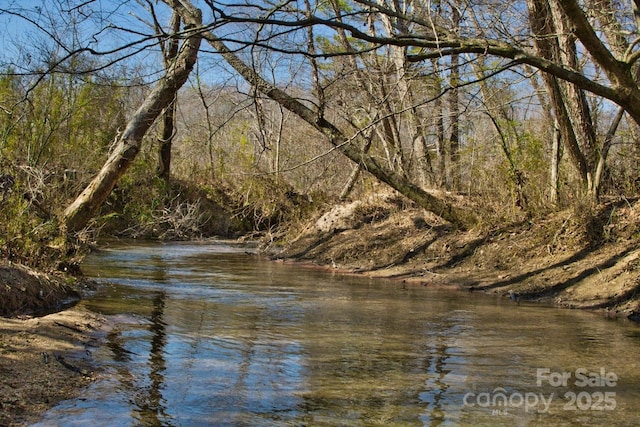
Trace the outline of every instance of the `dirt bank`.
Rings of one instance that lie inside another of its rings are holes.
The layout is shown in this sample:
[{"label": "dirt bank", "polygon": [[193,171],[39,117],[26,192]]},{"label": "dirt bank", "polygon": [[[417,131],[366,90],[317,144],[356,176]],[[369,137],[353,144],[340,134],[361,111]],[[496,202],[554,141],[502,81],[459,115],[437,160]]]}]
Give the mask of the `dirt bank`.
[{"label": "dirt bank", "polygon": [[37,318],[0,318],[0,399],[0,426],[10,426],[25,425],[38,420],[42,413],[62,400],[77,396],[85,385],[94,380],[96,375],[92,361],[92,352],[100,343],[110,325],[104,317],[76,308],[72,308],[61,312]]},{"label": "dirt bank", "polygon": [[375,277],[395,278],[428,286],[448,286],[475,292],[493,292],[518,300],[532,300],[550,302],[563,307],[603,310],[607,315],[639,320],[640,306],[640,201],[619,200],[594,208],[558,212],[543,219],[523,221],[502,226],[485,225],[469,231],[455,230],[431,214],[414,206],[397,195],[387,193],[364,200],[339,205],[312,222],[293,239],[270,251],[278,258],[308,262]]},{"label": "dirt bank", "polygon": [[22,265],[0,260],[0,316],[9,317],[19,315],[43,313],[57,311],[78,301],[80,297],[75,279],[69,278],[69,283],[60,277],[36,271],[28,267]]},{"label": "dirt bank", "polygon": [[93,349],[98,346],[106,331],[112,325],[102,316],[73,307],[61,312],[40,317],[33,315],[58,310],[78,300],[81,292],[86,290],[87,284],[73,279],[66,279],[53,275],[41,273],[20,265],[2,262],[0,266],[0,314],[8,317],[0,317],[0,426],[24,425],[36,420],[40,414],[62,400],[77,396],[83,386],[92,381],[94,375],[91,354]]}]

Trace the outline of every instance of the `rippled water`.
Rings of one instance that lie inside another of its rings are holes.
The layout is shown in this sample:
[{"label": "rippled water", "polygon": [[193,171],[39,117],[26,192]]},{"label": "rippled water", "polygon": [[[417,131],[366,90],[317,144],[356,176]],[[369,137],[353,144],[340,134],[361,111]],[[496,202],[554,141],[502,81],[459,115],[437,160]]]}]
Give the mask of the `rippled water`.
[{"label": "rippled water", "polygon": [[98,295],[82,303],[94,311],[117,316],[123,323],[108,335],[107,344],[93,355],[106,366],[107,376],[88,387],[80,399],[64,402],[49,412],[40,425],[93,425],[106,418],[110,425],[336,426],[412,425],[437,426],[640,425],[640,327],[627,321],[609,321],[589,313],[532,305],[517,305],[501,297],[433,290],[426,287],[336,274],[266,261],[246,252],[246,248],[218,242],[197,243],[114,245],[86,259],[85,272],[108,283]]}]

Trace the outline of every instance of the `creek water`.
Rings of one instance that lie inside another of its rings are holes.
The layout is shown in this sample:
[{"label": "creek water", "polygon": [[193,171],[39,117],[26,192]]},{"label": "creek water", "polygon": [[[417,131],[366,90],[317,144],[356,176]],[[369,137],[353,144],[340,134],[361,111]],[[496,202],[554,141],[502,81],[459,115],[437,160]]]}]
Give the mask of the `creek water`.
[{"label": "creek water", "polygon": [[104,367],[104,375],[82,392],[81,398],[63,402],[49,411],[38,425],[93,426],[105,420],[109,425],[182,426],[369,426],[373,425],[440,426],[640,425],[640,327],[628,321],[607,320],[595,314],[529,304],[517,304],[500,296],[465,293],[346,275],[264,260],[247,252],[248,248],[223,242],[113,244],[87,258],[83,270],[105,284],[95,296],[81,303],[90,309],[119,319],[119,326],[108,334],[105,345],[94,351],[93,357]]}]

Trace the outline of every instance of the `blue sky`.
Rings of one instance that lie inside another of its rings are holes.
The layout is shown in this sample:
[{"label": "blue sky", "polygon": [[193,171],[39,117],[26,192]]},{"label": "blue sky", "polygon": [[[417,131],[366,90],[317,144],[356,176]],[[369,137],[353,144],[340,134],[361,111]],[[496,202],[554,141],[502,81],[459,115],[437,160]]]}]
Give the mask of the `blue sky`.
[{"label": "blue sky", "polygon": [[[0,32],[0,73],[10,68],[15,72],[29,74],[34,71],[41,72],[47,68],[46,63],[53,55],[60,57],[65,56],[69,50],[84,47],[104,52],[123,47],[122,51],[109,55],[93,56],[96,61],[104,62],[132,54],[122,62],[128,70],[139,69],[139,75],[151,82],[161,75],[163,66],[156,41],[153,37],[153,15],[134,0],[54,0],[40,0],[14,1],[0,0],[0,26],[5,30]],[[200,68],[204,73],[200,78],[211,83],[227,81],[229,77],[219,56],[207,54],[204,50],[212,50],[204,43],[203,52],[200,56]],[[277,73],[284,79],[288,79],[294,63],[300,63],[300,58],[285,58],[277,53],[274,57],[279,57]],[[170,19],[170,10],[161,2],[153,2],[159,23],[166,27]],[[221,34],[242,32],[242,24],[231,24],[217,30]],[[55,43],[57,38],[61,43]]]},{"label": "blue sky", "polygon": [[[153,34],[153,28],[146,24],[150,22],[149,14],[136,1],[94,1],[89,5],[81,8],[69,7],[69,3],[77,4],[90,3],[78,1],[12,1],[0,0],[0,25],[3,30],[0,34],[0,63],[3,70],[10,66],[19,72],[29,73],[32,69],[42,70],[46,61],[53,55],[60,57],[67,55],[70,50],[81,48],[90,48],[102,53],[129,45],[119,52],[109,55],[95,57],[102,62],[131,54],[144,47],[146,52],[136,55],[130,66],[137,66],[146,62],[155,68],[163,66],[157,56],[157,48],[153,47],[155,40],[144,40]],[[158,19],[166,19],[160,9]],[[126,29],[135,29],[135,34]]]}]

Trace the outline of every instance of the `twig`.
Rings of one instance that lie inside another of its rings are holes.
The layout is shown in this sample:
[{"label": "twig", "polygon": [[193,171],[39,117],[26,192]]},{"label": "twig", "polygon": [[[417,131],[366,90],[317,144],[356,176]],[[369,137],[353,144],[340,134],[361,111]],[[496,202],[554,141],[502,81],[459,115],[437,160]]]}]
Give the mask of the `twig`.
[{"label": "twig", "polygon": [[69,370],[73,372],[78,373],[83,375],[87,375],[86,371],[68,363],[64,359],[61,355],[55,354],[54,355],[55,359],[64,367]]},{"label": "twig", "polygon": [[55,321],[54,323],[59,326],[72,330],[79,333],[84,334],[84,331],[78,328],[61,323],[62,322]]}]

